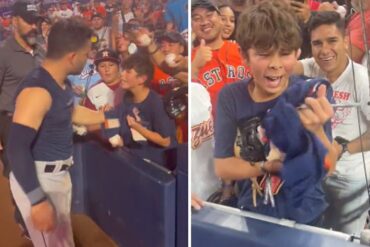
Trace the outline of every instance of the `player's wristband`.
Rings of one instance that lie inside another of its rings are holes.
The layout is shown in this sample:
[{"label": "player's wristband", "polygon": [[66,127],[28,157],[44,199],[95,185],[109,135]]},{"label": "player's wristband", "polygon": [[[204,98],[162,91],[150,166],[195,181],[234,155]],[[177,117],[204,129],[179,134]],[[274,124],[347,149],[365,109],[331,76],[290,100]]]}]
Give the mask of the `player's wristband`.
[{"label": "player's wristband", "polygon": [[36,201],[31,203],[31,206],[34,206],[43,202],[47,200],[47,197],[45,196]]},{"label": "player's wristband", "polygon": [[102,131],[103,132],[103,136],[109,139],[114,136],[119,134],[120,123],[119,120],[118,116],[117,111],[113,110],[105,112],[104,111],[105,118],[104,127]]}]

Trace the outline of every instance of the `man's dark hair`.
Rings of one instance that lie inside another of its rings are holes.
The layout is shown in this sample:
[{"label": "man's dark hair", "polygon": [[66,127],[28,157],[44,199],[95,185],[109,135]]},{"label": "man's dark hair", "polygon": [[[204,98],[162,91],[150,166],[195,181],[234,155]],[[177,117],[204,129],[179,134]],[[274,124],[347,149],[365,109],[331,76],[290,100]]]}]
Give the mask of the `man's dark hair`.
[{"label": "man's dark hair", "polygon": [[77,51],[86,45],[87,41],[89,43],[94,31],[80,18],[73,17],[68,19],[64,19],[57,22],[52,26],[48,38],[48,48],[46,57],[52,59],[59,59],[68,53]]},{"label": "man's dark hair", "polygon": [[154,71],[154,67],[152,63],[147,54],[140,52],[138,52],[134,54],[129,56],[124,62],[122,66],[122,70],[127,70],[134,69],[139,76],[146,75],[147,79],[144,83],[145,87],[149,87],[153,77]]},{"label": "man's dark hair", "polygon": [[313,15],[310,21],[308,30],[309,32],[310,33],[317,28],[322,25],[335,25],[342,34],[345,35],[345,22],[340,16],[340,14],[334,11],[320,11]]}]

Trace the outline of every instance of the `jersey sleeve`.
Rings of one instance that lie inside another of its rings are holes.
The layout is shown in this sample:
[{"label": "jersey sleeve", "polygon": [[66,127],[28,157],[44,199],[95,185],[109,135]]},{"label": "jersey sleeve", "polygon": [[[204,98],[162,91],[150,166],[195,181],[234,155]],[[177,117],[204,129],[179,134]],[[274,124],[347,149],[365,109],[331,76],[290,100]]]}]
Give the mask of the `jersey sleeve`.
[{"label": "jersey sleeve", "polygon": [[175,124],[173,120],[171,120],[165,111],[163,102],[160,97],[156,98],[155,99],[155,103],[153,105],[153,121],[152,125],[153,127],[153,131],[157,132],[159,134],[164,138],[171,137],[171,143],[173,143],[174,139],[173,141],[176,131]]},{"label": "jersey sleeve", "polygon": [[218,99],[215,126],[215,158],[226,158],[234,156],[234,146],[237,130],[237,124],[235,116],[235,105],[232,97],[227,87],[222,89],[219,95]]}]

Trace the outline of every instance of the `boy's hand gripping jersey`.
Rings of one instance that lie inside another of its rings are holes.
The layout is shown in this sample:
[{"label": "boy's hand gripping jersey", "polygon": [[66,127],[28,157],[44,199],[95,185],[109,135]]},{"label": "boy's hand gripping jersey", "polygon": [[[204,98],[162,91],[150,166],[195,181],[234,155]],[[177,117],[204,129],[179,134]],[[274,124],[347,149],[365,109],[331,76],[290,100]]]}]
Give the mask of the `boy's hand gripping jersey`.
[{"label": "boy's hand gripping jersey", "polygon": [[[239,131],[242,136],[240,144],[241,148],[241,155],[243,159],[253,162],[267,160],[267,155],[271,149],[270,142],[275,145],[284,155],[283,168],[278,175],[281,179],[276,180],[275,177],[271,177],[267,176],[260,181],[258,185],[264,187],[271,186],[268,192],[281,191],[275,197],[276,202],[270,201],[272,205],[276,204],[275,210],[269,210],[265,207],[254,207],[252,204],[258,205],[262,200],[266,202],[266,198],[259,198],[259,201],[250,200],[249,210],[277,217],[282,217],[294,220],[301,223],[308,223],[315,219],[326,207],[325,199],[323,193],[318,191],[321,187],[320,183],[326,173],[324,167],[324,159],[327,151],[316,136],[305,129],[301,123],[296,108],[304,104],[305,97],[316,97],[316,93],[319,86],[323,84],[327,86],[327,97],[332,103],[332,89],[327,81],[319,79],[313,79],[305,80],[301,78],[291,77],[293,83],[266,114],[261,124],[270,143],[261,142],[258,119],[253,118],[245,122],[244,126]],[[324,125],[325,132],[331,140],[331,134],[330,121]],[[266,183],[268,177],[270,180],[270,185]],[[280,184],[283,179],[284,185]],[[252,187],[255,186],[252,182]]]}]

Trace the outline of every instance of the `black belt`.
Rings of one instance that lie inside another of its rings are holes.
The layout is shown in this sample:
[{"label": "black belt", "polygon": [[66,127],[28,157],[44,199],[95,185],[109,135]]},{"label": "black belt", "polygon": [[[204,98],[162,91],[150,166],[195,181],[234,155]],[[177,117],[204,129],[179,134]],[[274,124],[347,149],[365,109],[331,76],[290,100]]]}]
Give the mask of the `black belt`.
[{"label": "black belt", "polygon": [[13,112],[5,111],[0,111],[0,115],[2,116],[6,116],[11,117],[13,116]]},{"label": "black belt", "polygon": [[[45,166],[44,171],[45,173],[49,173],[58,172],[58,171],[55,171],[55,170],[57,166],[55,165],[48,164],[46,165]],[[69,166],[69,165],[64,164],[59,171],[62,171],[68,170]]]}]

